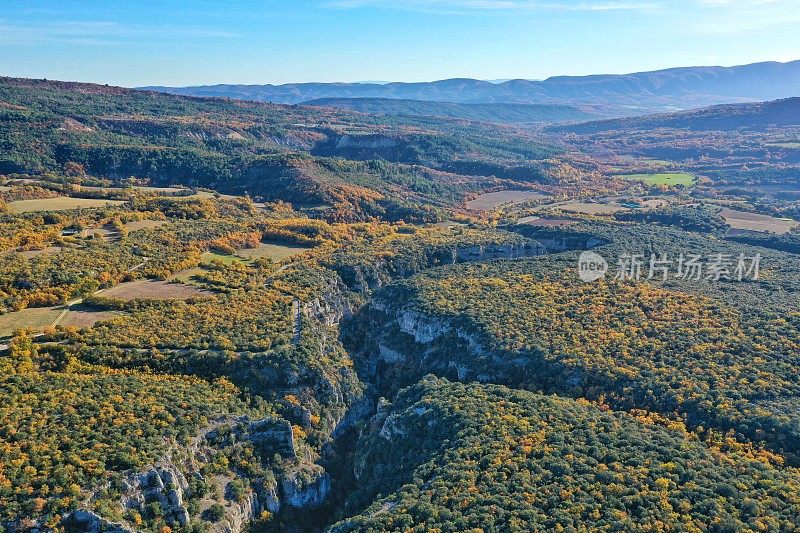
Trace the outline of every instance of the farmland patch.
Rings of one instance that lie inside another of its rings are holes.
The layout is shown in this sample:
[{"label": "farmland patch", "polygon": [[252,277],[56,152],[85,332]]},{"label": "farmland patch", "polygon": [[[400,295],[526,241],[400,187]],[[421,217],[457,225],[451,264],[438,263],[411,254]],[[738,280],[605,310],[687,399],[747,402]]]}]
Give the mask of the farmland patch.
[{"label": "farmland patch", "polygon": [[689,187],[695,184],[696,179],[693,175],[686,173],[656,173],[652,174],[626,174],[616,176],[629,181],[641,181],[649,185],[662,185],[675,186],[680,185]]},{"label": "farmland patch", "polygon": [[53,197],[55,198],[32,199],[12,201],[7,204],[9,210],[13,213],[20,213],[38,211],[59,211],[83,208],[96,208],[123,204],[124,201],[97,199],[90,199],[66,197]]},{"label": "farmland patch", "polygon": [[783,234],[788,232],[794,228],[800,226],[799,222],[793,220],[776,218],[772,216],[734,210],[726,208],[721,210],[719,213],[732,228],[736,229]]},{"label": "farmland patch", "polygon": [[236,251],[236,255],[249,260],[253,260],[265,258],[269,258],[276,262],[295,256],[311,249],[311,248],[301,246],[265,243],[261,243],[257,248],[249,248]]},{"label": "farmland patch", "polygon": [[199,289],[182,283],[154,280],[137,280],[139,281],[126,282],[98,292],[98,296],[109,298],[117,298],[125,300],[140,299],[183,300],[193,298],[207,296],[213,294],[208,291]]},{"label": "farmland patch", "polygon": [[489,211],[506,204],[516,204],[531,200],[542,199],[547,198],[547,196],[539,192],[528,190],[507,190],[484,194],[466,203],[466,207],[472,210]]}]

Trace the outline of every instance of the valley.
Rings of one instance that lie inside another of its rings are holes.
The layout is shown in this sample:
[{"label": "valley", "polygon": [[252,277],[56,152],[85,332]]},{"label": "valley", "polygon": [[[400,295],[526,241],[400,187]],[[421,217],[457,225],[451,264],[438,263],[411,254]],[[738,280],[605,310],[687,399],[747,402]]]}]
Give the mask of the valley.
[{"label": "valley", "polygon": [[[300,106],[142,91],[111,86],[0,77],[0,531],[228,532],[291,531],[620,531],[791,531],[800,521],[800,373],[800,159],[787,141],[800,131],[797,99],[736,104],[654,116],[595,115],[596,107],[527,108],[528,103],[438,105],[436,101],[322,101]],[[580,255],[588,250],[608,261],[606,276],[589,283],[579,278]],[[701,275],[680,277],[692,256],[704,259]],[[640,259],[641,277],[622,275],[626,260]],[[554,116],[522,121],[534,111]]]}]

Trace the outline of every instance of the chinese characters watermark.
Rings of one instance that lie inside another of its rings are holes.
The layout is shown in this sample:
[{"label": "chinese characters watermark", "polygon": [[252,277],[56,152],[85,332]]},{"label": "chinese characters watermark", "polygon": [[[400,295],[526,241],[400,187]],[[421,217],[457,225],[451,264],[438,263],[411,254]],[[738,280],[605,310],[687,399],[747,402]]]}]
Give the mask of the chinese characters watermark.
[{"label": "chinese characters watermark", "polygon": [[[761,255],[748,256],[742,253],[737,256],[731,254],[719,253],[707,255],[681,253],[677,255],[651,253],[651,255],[623,253],[618,258],[612,279],[623,281],[655,280],[662,281],[677,279],[691,281],[731,281],[758,280],[760,275]],[[580,255],[578,263],[578,272],[580,279],[586,282],[596,281],[605,277],[609,270],[608,262],[599,253],[587,251]]]}]

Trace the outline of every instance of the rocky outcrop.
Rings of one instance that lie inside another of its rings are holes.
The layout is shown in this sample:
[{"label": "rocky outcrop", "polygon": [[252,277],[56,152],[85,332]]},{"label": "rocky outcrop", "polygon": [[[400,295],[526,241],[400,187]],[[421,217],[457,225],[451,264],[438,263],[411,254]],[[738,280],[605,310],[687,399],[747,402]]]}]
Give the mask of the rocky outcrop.
[{"label": "rocky outcrop", "polygon": [[257,518],[263,510],[263,507],[256,492],[251,492],[240,501],[226,506],[225,511],[225,516],[211,528],[213,532],[224,533],[239,533],[246,530],[248,524]]},{"label": "rocky outcrop", "polygon": [[500,259],[512,259],[542,255],[547,254],[547,249],[541,243],[534,241],[525,241],[518,243],[496,244],[480,245],[453,249],[454,262],[467,262],[484,261]]},{"label": "rocky outcrop", "polygon": [[111,522],[90,511],[81,509],[68,514],[62,521],[62,525],[67,532],[74,533],[133,533],[133,530],[126,527],[121,524]]},{"label": "rocky outcrop", "polygon": [[395,279],[411,276],[427,268],[448,264],[485,261],[539,256],[548,253],[549,249],[536,240],[521,237],[513,242],[497,243],[486,243],[467,246],[435,246],[420,252],[419,256],[412,259],[402,258],[393,261],[382,259],[370,264],[348,264],[344,262],[328,265],[338,272],[347,286],[357,293],[364,294],[377,290]]},{"label": "rocky outcrop", "polygon": [[384,421],[378,434],[379,437],[390,442],[397,436],[405,436],[406,432],[399,423],[400,418],[400,414],[390,414]]},{"label": "rocky outcrop", "polygon": [[166,461],[160,466],[154,467],[146,472],[131,476],[124,482],[125,488],[123,492],[123,508],[142,510],[150,503],[158,503],[163,513],[165,520],[169,523],[184,526],[190,522],[190,515],[184,503],[184,494],[189,485],[185,477],[171,461]]},{"label": "rocky outcrop", "polygon": [[368,395],[364,395],[358,400],[354,402],[341,419],[337,420],[334,425],[334,429],[331,436],[335,439],[342,435],[346,431],[356,425],[357,423],[366,418],[372,413],[374,405],[373,400]]},{"label": "rocky outcrop", "polygon": [[[273,480],[272,485],[256,484],[257,490],[249,490],[245,496],[233,497],[225,488],[236,476],[234,470],[206,478],[200,473],[219,447],[246,441],[265,446],[288,460],[299,460],[291,422],[281,418],[273,417],[252,421],[247,418],[222,417],[203,430],[187,444],[173,449],[150,468],[128,475],[121,483],[120,511],[134,510],[145,516],[148,505],[157,503],[166,522],[174,528],[190,525],[189,500],[192,496],[188,479],[196,478],[216,487],[217,498],[206,495],[194,501],[200,504],[201,511],[216,503],[221,503],[225,514],[210,526],[210,531],[221,533],[240,533],[266,509],[272,513],[279,513],[287,494],[299,509],[306,503],[318,506],[330,491],[330,480],[321,468],[314,465],[299,468],[286,485]],[[134,529],[122,524],[112,524],[88,509],[82,509],[65,517],[64,525],[75,532],[126,532]],[[302,472],[314,473],[302,476]]]},{"label": "rocky outcrop", "polygon": [[372,394],[391,395],[429,373],[459,381],[473,381],[512,384],[521,382],[532,365],[538,364],[539,353],[534,350],[518,354],[500,353],[488,346],[479,333],[460,321],[446,317],[432,316],[412,306],[398,306],[396,300],[377,297],[360,311],[352,321],[348,322],[346,332],[348,344],[353,348],[359,368],[371,383]]},{"label": "rocky outcrop", "polygon": [[427,344],[449,332],[453,329],[449,321],[428,316],[415,310],[404,310],[397,313],[396,321],[401,331],[412,336],[416,343]]},{"label": "rocky outcrop", "polygon": [[325,500],[330,492],[331,484],[330,476],[320,465],[307,464],[300,467],[286,475],[281,481],[281,486],[284,503],[296,509],[305,509],[319,507]]},{"label": "rocky outcrop", "polygon": [[302,307],[302,312],[308,318],[316,320],[328,326],[337,325],[341,319],[351,316],[353,312],[352,304],[347,294],[347,289],[338,279],[334,282],[331,282],[327,288],[323,291],[322,295],[306,303]]},{"label": "rocky outcrop", "polygon": [[269,418],[258,421],[252,422],[249,429],[249,441],[256,443],[264,443],[274,449],[285,458],[296,458],[297,454],[294,442],[292,426],[289,421],[279,418]]},{"label": "rocky outcrop", "polygon": [[389,137],[374,135],[365,135],[359,136],[347,135],[343,135],[336,141],[336,150],[356,148],[363,149],[384,149],[397,147],[399,143],[396,139]]}]

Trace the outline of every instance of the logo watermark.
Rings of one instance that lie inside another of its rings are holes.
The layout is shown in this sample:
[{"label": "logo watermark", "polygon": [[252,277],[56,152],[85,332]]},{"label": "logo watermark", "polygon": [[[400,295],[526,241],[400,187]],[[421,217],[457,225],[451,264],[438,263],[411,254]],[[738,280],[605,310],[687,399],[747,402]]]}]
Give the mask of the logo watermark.
[{"label": "logo watermark", "polygon": [[608,264],[604,257],[597,253],[590,251],[585,251],[580,254],[578,266],[578,273],[581,280],[588,283],[604,278],[608,270]]},{"label": "logo watermark", "polygon": [[[681,253],[677,255],[651,253],[651,255],[623,253],[617,258],[615,271],[612,278],[616,280],[628,281],[680,279],[690,281],[731,281],[758,280],[760,275],[761,255],[747,256],[743,253],[736,256],[731,254],[719,253],[705,255]],[[578,275],[583,282],[593,282],[605,277],[609,271],[608,261],[598,253],[590,251],[581,252],[578,262]]]}]

